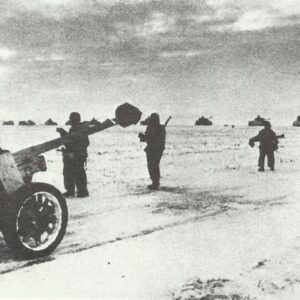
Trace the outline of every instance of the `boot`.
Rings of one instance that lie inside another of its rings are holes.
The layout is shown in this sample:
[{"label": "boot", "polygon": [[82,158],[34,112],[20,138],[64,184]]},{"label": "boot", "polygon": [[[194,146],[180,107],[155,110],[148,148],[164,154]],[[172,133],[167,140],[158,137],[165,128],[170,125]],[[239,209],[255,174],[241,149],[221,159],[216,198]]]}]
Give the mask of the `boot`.
[{"label": "boot", "polygon": [[65,191],[67,192],[63,193],[63,196],[66,197],[75,197],[75,192]]},{"label": "boot", "polygon": [[84,190],[77,191],[77,197],[80,198],[88,197],[89,195],[89,193],[87,189],[82,189]]},{"label": "boot", "polygon": [[152,190],[158,190],[160,184],[158,183],[160,182],[154,182],[150,185],[148,185],[148,188]]}]

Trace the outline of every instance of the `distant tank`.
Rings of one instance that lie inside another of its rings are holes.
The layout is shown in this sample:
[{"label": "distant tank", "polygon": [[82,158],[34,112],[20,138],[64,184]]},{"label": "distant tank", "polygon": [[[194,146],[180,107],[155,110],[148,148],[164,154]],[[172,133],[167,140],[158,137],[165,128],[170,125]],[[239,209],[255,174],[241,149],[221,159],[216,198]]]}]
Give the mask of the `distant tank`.
[{"label": "distant tank", "polygon": [[200,117],[197,121],[196,119],[195,125],[200,126],[210,126],[214,124],[209,120],[210,119],[204,117],[203,115],[202,117]]},{"label": "distant tank", "polygon": [[19,121],[19,125],[23,126],[24,125],[28,125],[26,121]]},{"label": "distant tank", "polygon": [[14,125],[14,122],[12,121],[5,121],[1,124],[6,125]]},{"label": "distant tank", "polygon": [[27,123],[27,125],[34,126],[32,125],[36,125],[34,121],[30,120],[28,120]]},{"label": "distant tank", "polygon": [[264,122],[267,120],[259,115],[253,120],[248,122],[248,126],[264,126]]},{"label": "distant tank", "polygon": [[36,125],[35,122],[31,121],[33,120],[29,120],[27,121],[19,121],[19,125],[24,126],[31,126]]},{"label": "distant tank", "polygon": [[53,124],[53,126],[56,125],[58,125],[58,123],[54,122],[51,118],[47,120],[44,124],[45,125],[51,126],[50,125],[52,126]]},{"label": "distant tank", "polygon": [[300,127],[300,115],[298,115],[297,118],[297,120],[293,122],[293,126],[298,127]]}]

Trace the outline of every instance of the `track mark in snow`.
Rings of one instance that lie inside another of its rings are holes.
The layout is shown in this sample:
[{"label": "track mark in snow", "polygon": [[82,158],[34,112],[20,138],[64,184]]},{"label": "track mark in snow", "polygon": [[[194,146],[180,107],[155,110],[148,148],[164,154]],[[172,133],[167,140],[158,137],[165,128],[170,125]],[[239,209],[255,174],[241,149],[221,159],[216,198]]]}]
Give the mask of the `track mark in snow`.
[{"label": "track mark in snow", "polygon": [[240,287],[230,280],[226,279],[210,279],[206,281],[201,281],[199,278],[194,281],[186,284],[182,287],[180,291],[172,293],[173,299],[176,300],[192,300],[196,299],[207,300],[250,300],[254,299],[247,296],[243,296],[243,294]]},{"label": "track mark in snow", "polygon": [[[65,255],[70,254],[77,253],[94,248],[108,245],[113,243],[122,241],[136,238],[141,237],[160,231],[178,226],[184,225],[192,222],[196,222],[202,219],[215,216],[225,212],[229,209],[225,209],[219,211],[204,215],[191,218],[176,222],[171,223],[163,226],[159,226],[148,229],[143,230],[138,233],[115,238],[110,240],[104,241],[85,247],[80,247],[74,250],[61,253],[57,253],[57,256],[51,256],[34,260],[28,261],[27,263],[20,265],[11,267],[5,270],[0,271],[0,275],[12,272],[21,269],[35,265],[47,262],[54,260],[61,255]],[[81,244],[74,244],[75,247],[77,247]]]},{"label": "track mark in snow", "polygon": [[[184,187],[164,187],[160,192],[164,194],[171,193],[169,197],[164,197],[164,201],[158,201],[151,213],[159,213],[170,212],[173,214],[185,214],[185,212],[197,212],[198,215],[190,216],[186,215],[184,219],[180,220],[164,225],[150,228],[146,228],[137,233],[118,236],[112,239],[104,241],[96,241],[87,245],[87,244],[75,242],[71,236],[76,235],[76,231],[67,231],[66,237],[69,237],[69,244],[67,239],[53,256],[49,258],[35,260],[27,262],[16,260],[7,247],[3,244],[3,249],[1,250],[2,260],[6,264],[2,266],[5,269],[0,271],[0,275],[37,264],[53,260],[62,255],[75,253],[90,249],[103,246],[120,241],[141,237],[160,231],[189,223],[198,221],[205,218],[212,217],[230,210],[237,209],[236,206],[244,205],[258,207],[270,207],[270,204],[283,200],[286,197],[279,197],[263,201],[253,201],[241,200],[242,196],[238,195],[224,195],[213,192],[202,191],[198,189],[187,189]],[[72,221],[79,222],[84,221],[84,218],[94,215],[98,216],[98,213],[83,212],[82,215],[78,214],[74,216]]]},{"label": "track mark in snow", "polygon": [[163,226],[159,226],[148,229],[143,230],[140,232],[135,234],[122,236],[123,237],[117,237],[114,239],[97,243],[86,247],[82,247],[77,249],[74,251],[66,252],[69,253],[76,253],[80,252],[97,247],[103,246],[120,241],[126,240],[134,238],[141,237],[160,231],[167,229],[170,229],[174,227],[179,226],[198,221],[205,218],[212,217],[225,212],[229,210],[227,207],[222,210],[217,211],[209,214],[198,216],[197,216],[180,221],[174,222]]},{"label": "track mark in snow", "polygon": [[39,258],[40,259],[31,260],[24,264],[25,265],[17,266],[9,269],[3,270],[5,271],[0,271],[0,275],[1,275],[13,272],[14,271],[28,267],[30,267],[34,265],[36,265],[47,262],[54,260],[55,260],[55,258],[50,256],[49,257]]}]

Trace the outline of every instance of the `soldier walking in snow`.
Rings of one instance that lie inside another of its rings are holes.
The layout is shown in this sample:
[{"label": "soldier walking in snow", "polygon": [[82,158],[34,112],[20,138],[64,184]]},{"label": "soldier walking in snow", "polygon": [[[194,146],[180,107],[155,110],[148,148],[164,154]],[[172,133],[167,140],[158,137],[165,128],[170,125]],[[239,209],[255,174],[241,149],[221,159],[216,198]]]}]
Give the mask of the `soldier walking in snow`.
[{"label": "soldier walking in snow", "polygon": [[159,165],[165,148],[166,130],[166,124],[161,126],[160,121],[159,114],[155,113],[152,113],[145,123],[147,126],[145,133],[139,133],[139,137],[141,142],[146,142],[147,144],[145,149],[147,160],[147,164],[150,177],[153,183],[147,187],[153,190],[157,190],[160,184],[160,169]]},{"label": "soldier walking in snow", "polygon": [[278,148],[278,139],[275,132],[271,129],[271,123],[265,120],[264,125],[265,128],[260,131],[258,135],[254,137],[249,140],[249,146],[254,147],[255,142],[260,142],[260,146],[259,147],[260,151],[258,163],[258,167],[259,167],[258,171],[263,172],[264,170],[265,157],[267,156],[268,161],[268,165],[271,171],[274,171],[275,162],[274,153]]}]

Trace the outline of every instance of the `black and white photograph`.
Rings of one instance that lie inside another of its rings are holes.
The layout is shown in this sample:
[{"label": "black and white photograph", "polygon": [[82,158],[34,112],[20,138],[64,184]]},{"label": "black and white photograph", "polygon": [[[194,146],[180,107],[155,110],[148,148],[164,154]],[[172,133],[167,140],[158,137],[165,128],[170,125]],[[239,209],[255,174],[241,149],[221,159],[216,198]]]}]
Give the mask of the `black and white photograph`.
[{"label": "black and white photograph", "polygon": [[300,300],[300,153],[300,0],[0,0],[0,299],[187,300]]}]

